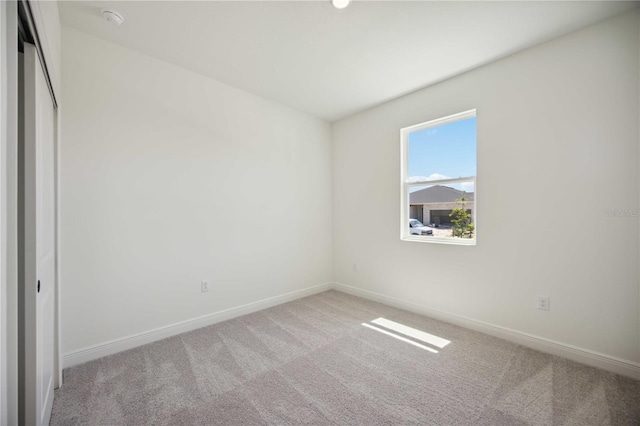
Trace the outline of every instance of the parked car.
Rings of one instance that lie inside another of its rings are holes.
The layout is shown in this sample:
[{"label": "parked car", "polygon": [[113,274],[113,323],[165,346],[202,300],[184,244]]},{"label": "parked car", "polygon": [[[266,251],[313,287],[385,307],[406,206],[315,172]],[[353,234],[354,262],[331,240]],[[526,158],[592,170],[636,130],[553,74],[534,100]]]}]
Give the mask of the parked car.
[{"label": "parked car", "polygon": [[433,229],[429,227],[424,225],[423,223],[416,219],[410,218],[409,221],[409,235],[433,235]]}]

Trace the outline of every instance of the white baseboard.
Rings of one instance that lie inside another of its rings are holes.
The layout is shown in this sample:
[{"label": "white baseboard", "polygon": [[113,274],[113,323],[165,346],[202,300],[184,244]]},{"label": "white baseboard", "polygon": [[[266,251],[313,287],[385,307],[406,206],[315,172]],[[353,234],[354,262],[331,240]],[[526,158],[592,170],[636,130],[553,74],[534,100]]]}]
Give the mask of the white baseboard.
[{"label": "white baseboard", "polygon": [[63,357],[63,368],[66,368],[130,349],[175,335],[251,313],[328,290],[333,289],[349,294],[367,299],[481,332],[532,348],[539,351],[563,357],[568,359],[640,380],[640,363],[630,361],[511,329],[420,305],[396,298],[339,283],[325,283],[319,285],[269,298],[147,331],[67,353]]},{"label": "white baseboard", "polygon": [[503,327],[435,309],[381,294],[335,282],[332,288],[342,292],[374,301],[429,317],[501,338],[539,351],[563,357],[568,359],[640,380],[640,363],[622,359],[571,345]]},{"label": "white baseboard", "polygon": [[304,289],[265,299],[183,321],[144,332],[128,336],[78,350],[63,355],[63,368],[67,368],[106,356],[127,350],[182,333],[200,328],[281,304],[328,290],[334,287],[332,283],[325,283]]}]

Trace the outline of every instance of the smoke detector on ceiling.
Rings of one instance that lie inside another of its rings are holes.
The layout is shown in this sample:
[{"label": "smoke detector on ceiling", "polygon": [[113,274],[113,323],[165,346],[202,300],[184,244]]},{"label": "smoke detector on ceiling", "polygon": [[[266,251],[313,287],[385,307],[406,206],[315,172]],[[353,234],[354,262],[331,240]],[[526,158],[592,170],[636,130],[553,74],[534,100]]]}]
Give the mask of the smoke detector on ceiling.
[{"label": "smoke detector on ceiling", "polygon": [[116,11],[112,9],[102,9],[101,13],[104,18],[108,21],[114,24],[119,26],[120,25],[124,22],[124,18],[121,14]]},{"label": "smoke detector on ceiling", "polygon": [[332,2],[333,6],[337,9],[343,9],[347,7],[350,3],[351,0],[332,0]]}]

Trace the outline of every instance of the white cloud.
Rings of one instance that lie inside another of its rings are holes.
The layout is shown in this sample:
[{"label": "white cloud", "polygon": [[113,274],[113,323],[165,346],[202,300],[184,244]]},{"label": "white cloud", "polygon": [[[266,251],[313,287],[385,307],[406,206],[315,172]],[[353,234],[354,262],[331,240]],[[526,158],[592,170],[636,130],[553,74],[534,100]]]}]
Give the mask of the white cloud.
[{"label": "white cloud", "polygon": [[460,189],[467,192],[474,192],[475,190],[475,182],[463,182],[459,184],[461,188]]},{"label": "white cloud", "polygon": [[451,177],[437,173],[434,173],[429,176],[412,176],[408,178],[409,182],[428,181],[446,179],[450,179]]}]

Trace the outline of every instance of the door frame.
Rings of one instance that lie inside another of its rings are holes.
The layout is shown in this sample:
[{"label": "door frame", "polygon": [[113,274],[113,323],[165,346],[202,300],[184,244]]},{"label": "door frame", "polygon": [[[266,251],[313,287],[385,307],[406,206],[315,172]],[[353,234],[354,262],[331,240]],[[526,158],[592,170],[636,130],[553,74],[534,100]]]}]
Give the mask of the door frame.
[{"label": "door frame", "polygon": [[18,123],[18,84],[18,15],[16,2],[1,2],[0,3],[0,62],[1,66],[0,99],[0,178],[0,267],[0,424],[18,424],[18,308],[17,217],[17,182],[18,164],[17,155]]},{"label": "door frame", "polygon": [[56,88],[52,81],[46,59],[50,55],[43,46],[49,46],[41,14],[37,4],[33,7],[29,0],[0,1],[0,100],[0,176],[1,180],[0,189],[0,424],[19,424],[18,381],[18,258],[17,254],[18,216],[18,81],[18,42],[20,37],[35,45],[53,101],[55,118],[54,141],[55,240],[56,252],[55,290],[54,365],[54,388],[62,385],[61,319],[60,218],[60,169],[61,113]]}]

